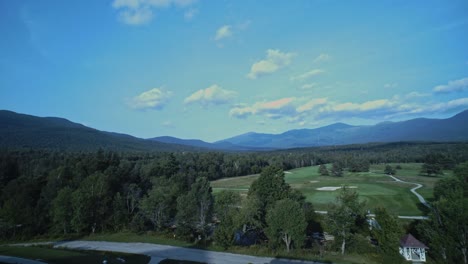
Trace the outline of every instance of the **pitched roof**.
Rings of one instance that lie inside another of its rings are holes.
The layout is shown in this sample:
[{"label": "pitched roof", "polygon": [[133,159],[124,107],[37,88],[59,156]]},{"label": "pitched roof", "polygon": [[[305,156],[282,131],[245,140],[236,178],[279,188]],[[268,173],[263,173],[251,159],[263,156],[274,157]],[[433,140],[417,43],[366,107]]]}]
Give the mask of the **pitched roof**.
[{"label": "pitched roof", "polygon": [[400,246],[404,247],[417,248],[429,248],[410,234],[408,234],[406,235],[400,239]]}]

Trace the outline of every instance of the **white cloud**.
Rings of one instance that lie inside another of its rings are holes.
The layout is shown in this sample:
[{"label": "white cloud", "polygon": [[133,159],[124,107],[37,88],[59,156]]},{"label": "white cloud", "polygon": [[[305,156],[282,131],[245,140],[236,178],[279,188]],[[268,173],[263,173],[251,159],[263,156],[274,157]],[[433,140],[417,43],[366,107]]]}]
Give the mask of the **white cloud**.
[{"label": "white cloud", "polygon": [[293,58],[296,55],[293,53],[284,53],[279,50],[267,49],[267,55],[266,59],[256,62],[251,66],[251,70],[246,76],[251,79],[255,79],[261,76],[275,72],[280,69],[287,66],[291,63]]},{"label": "white cloud", "polygon": [[257,102],[250,106],[244,105],[239,105],[231,109],[229,113],[231,116],[239,118],[245,118],[251,115],[262,114],[271,119],[278,119],[286,115],[289,115],[295,113],[295,109],[293,103],[296,99],[292,97],[288,97],[273,101],[269,101]]},{"label": "white cloud", "polygon": [[324,53],[322,53],[313,60],[313,63],[317,63],[329,61],[331,58],[332,57],[328,54]]},{"label": "white cloud", "polygon": [[352,103],[350,102],[333,105],[331,109],[335,112],[362,112],[373,111],[384,108],[389,108],[395,105],[394,104],[394,103],[387,99],[379,99],[381,100],[366,101],[368,102],[360,103]]},{"label": "white cloud", "polygon": [[464,78],[452,81],[449,81],[448,84],[443,85],[439,85],[435,87],[434,87],[433,91],[436,93],[444,93],[461,92],[467,90],[468,90],[468,77]]},{"label": "white cloud", "polygon": [[360,102],[342,102],[330,100],[327,98],[304,98],[288,97],[272,101],[268,101],[256,102],[251,105],[244,104],[233,107],[229,112],[230,116],[242,119],[252,116],[256,116],[271,119],[284,119],[288,123],[300,126],[307,124],[316,124],[318,120],[341,121],[345,122],[351,118],[356,118],[377,121],[415,117],[416,116],[427,116],[444,113],[454,113],[468,109],[468,97],[453,100],[445,102],[419,102],[410,100],[429,95],[413,92],[403,96],[394,96],[388,99],[383,99],[371,100]]},{"label": "white cloud", "polygon": [[325,71],[321,69],[313,69],[309,71],[302,74],[295,76],[293,76],[289,79],[292,81],[296,81],[296,80],[300,81],[305,80],[313,76],[314,76],[325,73]]},{"label": "white cloud", "polygon": [[223,104],[227,103],[233,100],[237,95],[237,93],[233,91],[222,89],[219,85],[214,84],[207,88],[199,90],[194,93],[185,99],[184,102],[186,104],[196,103],[197,102],[203,105],[207,105],[212,104],[216,105]]},{"label": "white cloud", "polygon": [[133,109],[138,109],[142,110],[149,109],[161,110],[166,104],[172,93],[170,91],[166,91],[160,88],[154,88],[144,92],[134,97],[126,103]]},{"label": "white cloud", "polygon": [[468,108],[468,98],[464,97],[466,98],[461,98],[453,100],[446,102],[432,104],[428,105],[424,105],[416,106],[412,108],[407,112],[404,114],[419,114],[423,113],[426,114],[430,114],[448,112],[455,112],[464,110]]},{"label": "white cloud", "polygon": [[296,111],[299,113],[305,112],[326,104],[328,100],[327,98],[316,98],[318,99],[314,99],[310,100],[306,103],[298,107],[297,107]]},{"label": "white cloud", "polygon": [[220,27],[216,32],[215,38],[213,38],[217,41],[221,40],[222,39],[227,38],[232,36],[232,29],[231,31],[232,26],[228,25],[223,25],[225,26]]},{"label": "white cloud", "polygon": [[190,6],[197,1],[194,0],[113,0],[112,7],[118,11],[120,20],[125,24],[134,25],[140,25],[149,23],[154,17],[154,10],[156,9],[167,8],[173,6],[181,8],[186,8]]}]

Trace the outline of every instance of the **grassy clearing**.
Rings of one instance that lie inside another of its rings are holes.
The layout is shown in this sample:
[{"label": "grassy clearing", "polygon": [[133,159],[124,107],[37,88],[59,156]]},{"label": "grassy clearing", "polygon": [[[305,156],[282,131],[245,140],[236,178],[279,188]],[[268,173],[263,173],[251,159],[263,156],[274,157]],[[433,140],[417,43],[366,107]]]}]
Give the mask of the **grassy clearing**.
[{"label": "grassy clearing", "polygon": [[[383,173],[386,164],[380,164],[376,165],[372,165],[369,172],[361,173],[355,173],[345,172],[343,177],[320,176],[318,172],[318,166],[302,168],[292,170],[285,174],[285,180],[294,188],[303,192],[307,200],[313,203],[317,210],[326,210],[327,204],[334,201],[337,195],[338,191],[320,191],[316,188],[324,187],[343,186],[341,185],[355,186],[361,198],[367,202],[367,206],[370,210],[379,206],[385,207],[391,212],[400,215],[423,215],[418,199],[409,191],[414,185],[395,182],[395,181]],[[433,199],[432,192],[435,182],[452,174],[448,171],[441,176],[428,177],[419,175],[421,163],[409,163],[407,164],[399,164],[402,169],[397,171],[395,176],[405,181],[420,183],[424,186],[417,191],[428,200]],[[260,175],[251,175],[249,176],[237,177],[213,181],[211,184],[215,193],[224,189],[228,189],[238,191],[242,194],[247,194],[249,185]],[[393,166],[399,165],[398,164],[389,164]]]},{"label": "grassy clearing", "polygon": [[101,264],[106,259],[109,264],[123,263],[116,259],[121,258],[125,260],[125,263],[138,264],[146,264],[150,262],[150,257],[142,255],[132,254],[91,251],[80,251],[61,249],[56,249],[45,247],[30,247],[8,246],[0,246],[0,255],[14,256],[28,259],[39,260],[53,264],[75,264],[90,263]]}]

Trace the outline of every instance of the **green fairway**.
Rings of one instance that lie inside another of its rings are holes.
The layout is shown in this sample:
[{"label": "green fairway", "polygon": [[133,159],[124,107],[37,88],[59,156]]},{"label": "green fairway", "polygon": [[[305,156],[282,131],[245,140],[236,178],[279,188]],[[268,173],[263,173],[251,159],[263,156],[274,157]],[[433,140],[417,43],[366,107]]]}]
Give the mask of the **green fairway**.
[{"label": "green fairway", "polygon": [[103,260],[107,260],[107,264],[113,264],[122,263],[118,258],[124,259],[125,263],[136,264],[144,264],[149,263],[150,257],[142,255],[120,253],[116,253],[93,251],[80,251],[50,248],[46,247],[32,247],[10,246],[0,246],[0,255],[12,256],[29,259],[36,260],[53,264],[80,264],[82,263],[99,264],[103,263]]},{"label": "green fairway", "polygon": [[[292,187],[301,191],[306,197],[307,201],[312,202],[316,210],[327,210],[327,204],[334,201],[339,190],[331,191],[316,190],[322,187],[339,187],[343,185],[352,186],[359,194],[362,200],[367,202],[367,209],[372,209],[381,206],[398,215],[422,215],[423,213],[419,208],[420,204],[415,195],[409,191],[415,185],[395,182],[392,178],[384,174],[385,164],[379,164],[377,165],[372,165],[369,172],[353,173],[345,172],[343,177],[320,176],[318,172],[318,166],[300,168],[285,172],[285,179]],[[422,164],[416,163],[410,163],[406,164],[400,164],[402,169],[396,171],[396,177],[404,181],[419,183],[424,186],[417,191],[427,199],[431,199],[434,185],[436,181],[451,174],[451,172],[445,172],[444,175],[435,177],[422,176],[418,175]],[[247,194],[249,185],[260,175],[249,175],[251,176],[238,177],[218,180],[211,183],[214,193],[227,189],[238,191],[242,194]],[[389,164],[394,167],[398,164]],[[326,167],[330,168],[331,164]]]}]

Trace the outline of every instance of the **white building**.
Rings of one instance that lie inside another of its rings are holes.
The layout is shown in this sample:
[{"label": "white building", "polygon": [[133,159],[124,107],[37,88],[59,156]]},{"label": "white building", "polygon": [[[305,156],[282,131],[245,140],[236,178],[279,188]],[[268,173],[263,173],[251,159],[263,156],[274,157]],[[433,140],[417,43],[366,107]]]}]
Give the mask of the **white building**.
[{"label": "white building", "polygon": [[400,239],[400,246],[399,251],[402,256],[408,261],[412,261],[414,263],[421,263],[426,261],[426,250],[429,248],[410,234],[406,235]]}]

